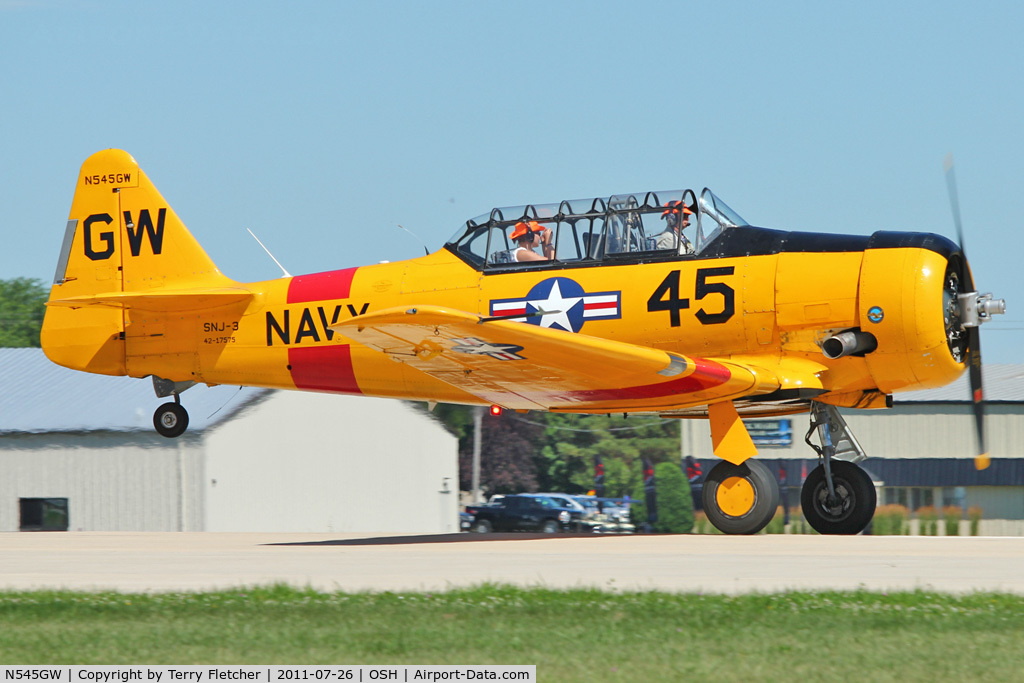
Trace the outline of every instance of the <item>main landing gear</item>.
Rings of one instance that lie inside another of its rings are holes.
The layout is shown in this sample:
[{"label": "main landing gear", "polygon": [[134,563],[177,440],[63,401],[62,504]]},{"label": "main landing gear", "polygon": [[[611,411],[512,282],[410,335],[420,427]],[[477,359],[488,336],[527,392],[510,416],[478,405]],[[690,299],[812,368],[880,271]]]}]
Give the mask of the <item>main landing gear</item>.
[{"label": "main landing gear", "polygon": [[[869,475],[855,464],[867,457],[836,408],[825,404],[811,403],[811,426],[804,440],[818,453],[821,464],[808,475],[801,492],[801,505],[805,519],[818,532],[824,534],[857,534],[867,527],[873,517],[877,502],[876,492]],[[821,447],[811,444],[810,436],[817,429]],[[843,460],[834,460],[837,455],[845,456]]]},{"label": "main landing gear", "polygon": [[[804,516],[813,529],[823,534],[858,534],[870,523],[876,508],[876,492],[870,476],[856,464],[867,457],[836,408],[827,404],[811,403],[811,426],[804,440],[818,453],[820,464],[807,477],[801,492],[801,504]],[[747,459],[739,466],[725,460],[716,464],[706,476],[702,496],[704,510],[710,522],[718,529],[728,534],[754,534],[764,528],[774,516],[779,502],[779,488],[776,479],[766,466],[756,459]],[[810,438],[816,430],[821,446],[811,443]]]},{"label": "main landing gear", "polygon": [[180,402],[179,394],[195,384],[194,382],[175,382],[153,376],[154,390],[159,398],[173,396],[175,402],[167,402],[158,407],[154,413],[153,422],[156,431],[162,436],[169,438],[176,438],[185,432],[189,423],[188,413]]}]

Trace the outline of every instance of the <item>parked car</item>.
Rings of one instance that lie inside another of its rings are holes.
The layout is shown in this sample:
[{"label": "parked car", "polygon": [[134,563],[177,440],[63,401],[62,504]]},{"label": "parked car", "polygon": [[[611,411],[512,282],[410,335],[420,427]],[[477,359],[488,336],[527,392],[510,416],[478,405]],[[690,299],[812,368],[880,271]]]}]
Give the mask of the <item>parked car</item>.
[{"label": "parked car", "polygon": [[527,495],[506,496],[496,503],[478,506],[467,506],[467,511],[474,515],[471,530],[478,533],[487,533],[493,531],[539,531],[547,533],[569,530],[572,517],[569,511],[547,498]]},{"label": "parked car", "polygon": [[631,523],[629,505],[624,499],[608,498],[600,498],[592,496],[575,496],[574,499],[587,509],[587,514],[586,518],[599,525],[598,533],[635,533],[635,526]]},{"label": "parked car", "polygon": [[627,519],[629,514],[629,506],[623,499],[589,496],[573,496],[574,500],[584,507],[588,514],[601,514],[625,516]]},{"label": "parked car", "polygon": [[595,524],[588,517],[586,508],[581,505],[566,494],[534,493],[525,493],[519,495],[548,500],[553,504],[569,512],[570,516],[569,528],[573,531],[584,532],[590,532],[595,531]]},{"label": "parked car", "polygon": [[587,509],[575,499],[576,497],[564,493],[560,493],[540,492],[542,493],[522,494],[524,495],[541,496],[550,498],[560,503],[565,507],[585,515]]}]

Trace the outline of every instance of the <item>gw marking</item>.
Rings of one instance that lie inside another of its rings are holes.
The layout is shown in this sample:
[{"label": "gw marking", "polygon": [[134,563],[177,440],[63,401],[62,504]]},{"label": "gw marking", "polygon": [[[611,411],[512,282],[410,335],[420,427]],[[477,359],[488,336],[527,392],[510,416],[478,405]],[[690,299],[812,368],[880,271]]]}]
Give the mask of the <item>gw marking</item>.
[{"label": "gw marking", "polygon": [[[328,321],[327,311],[322,305],[315,308],[303,307],[298,317],[298,325],[293,334],[293,322],[292,309],[284,309],[279,320],[273,311],[266,311],[266,346],[272,346],[279,342],[286,345],[298,344],[307,338],[319,343],[323,339],[332,340],[335,333],[327,327],[336,324],[340,319],[343,309],[343,305],[339,304],[334,307],[330,321]],[[369,302],[361,303],[361,308],[357,310],[354,304],[348,304],[344,306],[351,317],[362,315],[368,310]]]},{"label": "gw marking", "polygon": [[[147,235],[153,255],[161,254],[164,229],[167,207],[158,209],[155,227],[149,209],[140,209],[138,225],[133,222],[130,210],[124,212],[124,223],[131,256],[139,256],[142,249],[143,236]],[[83,221],[84,253],[92,261],[109,259],[115,250],[114,232],[109,230],[98,233],[97,238],[102,246],[97,247],[94,243],[93,232],[93,225],[97,223],[108,225],[114,220],[109,213],[91,214]]]}]

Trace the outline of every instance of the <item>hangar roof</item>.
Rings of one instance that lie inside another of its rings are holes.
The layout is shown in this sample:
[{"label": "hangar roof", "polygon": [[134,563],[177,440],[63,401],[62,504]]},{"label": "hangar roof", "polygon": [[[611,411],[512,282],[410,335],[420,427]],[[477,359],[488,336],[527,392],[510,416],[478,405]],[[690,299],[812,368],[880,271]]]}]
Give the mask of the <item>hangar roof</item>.
[{"label": "hangar roof", "polygon": [[[982,379],[986,402],[1024,403],[1024,364],[983,364],[982,369]],[[968,403],[970,395],[968,374],[965,372],[959,379],[945,387],[893,394],[893,403],[951,402]]]},{"label": "hangar roof", "polygon": [[[39,348],[0,348],[0,433],[80,432],[85,431],[153,432],[153,413],[158,405],[170,399],[156,397],[151,381],[78,372],[53,364]],[[209,387],[198,384],[182,394],[182,401],[190,415],[189,432],[197,432],[226,420],[248,404],[269,394],[272,390],[232,386]]]}]

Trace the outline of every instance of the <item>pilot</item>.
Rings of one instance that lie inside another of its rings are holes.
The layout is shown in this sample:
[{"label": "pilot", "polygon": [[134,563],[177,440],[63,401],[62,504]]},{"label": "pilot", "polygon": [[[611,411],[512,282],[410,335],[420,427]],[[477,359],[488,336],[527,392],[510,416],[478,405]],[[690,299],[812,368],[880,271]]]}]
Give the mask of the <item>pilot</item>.
[{"label": "pilot", "polygon": [[666,209],[662,214],[662,219],[666,220],[666,227],[665,231],[656,236],[656,249],[665,250],[675,248],[678,243],[678,254],[690,254],[694,252],[694,248],[683,232],[689,225],[689,216],[693,214],[689,207],[679,201],[670,201],[665,204]]},{"label": "pilot", "polygon": [[[547,260],[553,260],[555,248],[551,242],[552,238],[552,230],[542,227],[537,221],[517,222],[510,238],[518,244],[517,248],[513,252],[513,257],[516,262]],[[542,248],[543,256],[533,250],[538,246]]]}]

